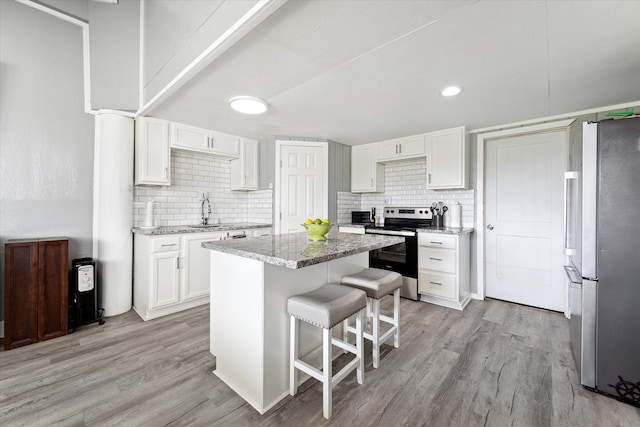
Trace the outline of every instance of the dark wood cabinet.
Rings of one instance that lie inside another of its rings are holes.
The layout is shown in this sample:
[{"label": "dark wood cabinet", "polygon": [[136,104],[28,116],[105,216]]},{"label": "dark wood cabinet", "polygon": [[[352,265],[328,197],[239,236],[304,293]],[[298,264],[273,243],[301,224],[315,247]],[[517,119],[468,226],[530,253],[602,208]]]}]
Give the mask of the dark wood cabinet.
[{"label": "dark wood cabinet", "polygon": [[5,247],[5,329],[4,346],[6,350],[61,336],[67,334],[68,308],[68,239],[54,238],[52,239],[18,240],[9,240]]}]

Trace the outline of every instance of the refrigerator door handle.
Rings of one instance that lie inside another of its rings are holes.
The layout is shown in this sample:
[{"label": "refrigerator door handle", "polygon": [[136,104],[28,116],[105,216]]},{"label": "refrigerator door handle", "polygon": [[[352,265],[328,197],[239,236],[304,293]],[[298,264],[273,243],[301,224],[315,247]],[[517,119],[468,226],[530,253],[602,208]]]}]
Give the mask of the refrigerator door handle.
[{"label": "refrigerator door handle", "polygon": [[564,174],[564,196],[563,229],[563,243],[565,255],[576,255],[576,237],[574,234],[575,227],[574,223],[577,219],[575,210],[578,208],[575,204],[577,203],[577,194],[578,188],[579,172],[575,171],[571,171]]},{"label": "refrigerator door handle", "polygon": [[564,266],[564,269],[568,278],[569,278],[570,282],[572,285],[576,284],[580,286],[576,286],[574,287],[581,288],[582,286],[582,279],[580,275],[577,271],[573,266]]}]

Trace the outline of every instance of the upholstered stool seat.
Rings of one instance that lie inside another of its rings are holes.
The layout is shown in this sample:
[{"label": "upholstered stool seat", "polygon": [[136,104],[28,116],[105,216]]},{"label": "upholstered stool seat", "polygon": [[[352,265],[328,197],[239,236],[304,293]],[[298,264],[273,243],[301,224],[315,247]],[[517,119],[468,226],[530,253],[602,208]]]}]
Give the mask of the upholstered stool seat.
[{"label": "upholstered stool seat", "polygon": [[[332,409],[332,389],[352,371],[356,370],[358,383],[362,385],[364,372],[362,320],[367,298],[365,291],[336,284],[326,284],[318,289],[307,293],[289,297],[287,303],[287,311],[290,316],[291,325],[290,332],[290,395],[296,395],[298,385],[298,370],[302,371],[323,383],[323,416],[328,419],[331,415]],[[323,360],[323,369],[319,370],[298,358],[298,319],[307,322],[323,329],[323,342],[322,346]],[[355,346],[332,336],[332,327],[354,315],[356,316],[356,327],[352,328],[356,336]],[[348,352],[352,353],[356,356],[335,375],[332,375],[332,344]]]},{"label": "upholstered stool seat", "polygon": [[[400,289],[402,285],[402,276],[398,273],[386,270],[374,268],[367,268],[357,273],[345,276],[340,280],[343,285],[363,290],[367,293],[367,314],[371,321],[371,329],[364,332],[363,337],[373,342],[373,368],[379,368],[380,346],[392,336],[394,337],[394,347],[399,348],[399,321]],[[393,318],[380,313],[380,299],[392,292],[394,301],[393,308]],[[349,319],[346,319],[343,326],[344,340],[348,342],[348,334],[355,331],[349,324]],[[388,324],[392,327],[381,335],[380,321]]]}]

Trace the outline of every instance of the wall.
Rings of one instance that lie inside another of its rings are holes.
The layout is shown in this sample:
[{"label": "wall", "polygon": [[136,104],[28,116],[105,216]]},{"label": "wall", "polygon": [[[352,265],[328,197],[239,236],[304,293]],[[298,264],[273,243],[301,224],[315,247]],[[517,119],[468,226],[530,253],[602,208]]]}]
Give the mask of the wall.
[{"label": "wall", "polygon": [[198,199],[201,192],[208,192],[212,213],[210,217],[217,219],[223,223],[254,222],[271,224],[272,220],[272,191],[230,191],[230,161],[202,154],[171,151],[171,187],[134,186],[134,227],[144,224],[146,212],[146,202],[152,198],[155,199],[154,212],[159,226],[172,226],[196,224],[200,223],[202,202]]},{"label": "wall", "polygon": [[[0,301],[4,301],[4,245],[8,239],[44,236],[65,236],[70,238],[69,259],[92,255],[92,221],[94,130],[94,117],[84,113],[83,85],[82,38],[81,28],[13,1],[0,1],[0,124],[0,281]],[[3,309],[0,318],[5,318]]]},{"label": "wall", "polygon": [[93,1],[89,2],[91,87],[91,103],[94,110],[102,108],[137,111],[139,104],[138,95],[139,78],[138,74],[139,64],[139,44],[140,0],[119,0],[118,4],[102,3]]}]

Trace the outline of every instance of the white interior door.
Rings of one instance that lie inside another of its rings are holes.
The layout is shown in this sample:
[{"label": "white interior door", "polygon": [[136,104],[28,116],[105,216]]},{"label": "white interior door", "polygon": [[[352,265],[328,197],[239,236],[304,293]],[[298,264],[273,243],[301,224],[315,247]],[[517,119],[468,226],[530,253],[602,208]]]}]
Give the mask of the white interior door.
[{"label": "white interior door", "polygon": [[278,191],[276,198],[276,206],[280,214],[276,216],[276,233],[287,233],[304,231],[302,224],[306,218],[327,218],[328,214],[328,148],[326,143],[292,142],[280,142],[278,150],[280,166],[279,170]]},{"label": "white interior door", "polygon": [[486,227],[485,252],[486,295],[490,297],[558,311],[565,311],[565,288],[563,270],[563,178],[566,155],[567,136],[565,130],[500,138],[487,141],[486,149],[485,223]]}]

